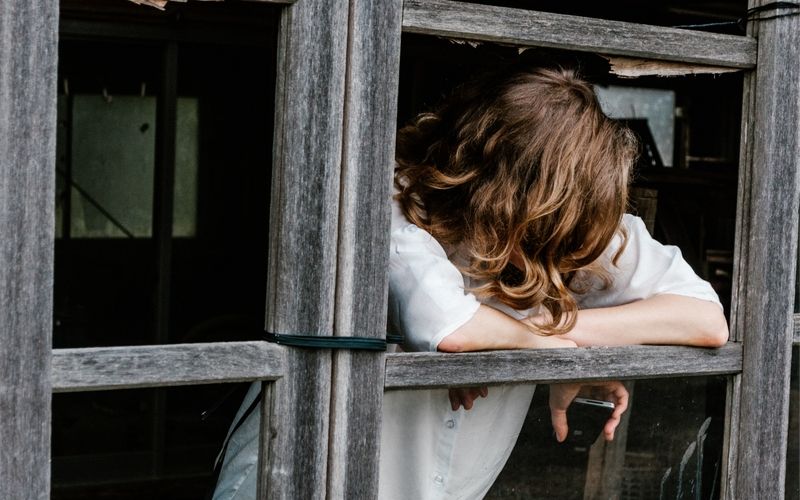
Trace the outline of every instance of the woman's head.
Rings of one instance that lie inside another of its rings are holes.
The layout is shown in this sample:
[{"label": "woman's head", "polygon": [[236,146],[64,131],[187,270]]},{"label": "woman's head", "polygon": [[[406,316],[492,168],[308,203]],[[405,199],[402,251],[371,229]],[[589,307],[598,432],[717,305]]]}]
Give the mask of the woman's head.
[{"label": "woman's head", "polygon": [[468,261],[461,271],[485,283],[474,290],[479,296],[493,297],[518,310],[543,304],[553,316],[553,323],[544,327],[551,334],[571,328],[577,306],[569,291],[580,291],[574,279],[578,271],[603,272],[592,267],[618,230],[626,205],[629,173],[638,149],[630,131],[603,115],[591,85],[579,78],[573,69],[538,69],[523,71],[510,71],[462,86],[435,112],[422,115],[398,133],[396,184],[401,193],[397,196],[407,217],[442,242],[459,245]]}]

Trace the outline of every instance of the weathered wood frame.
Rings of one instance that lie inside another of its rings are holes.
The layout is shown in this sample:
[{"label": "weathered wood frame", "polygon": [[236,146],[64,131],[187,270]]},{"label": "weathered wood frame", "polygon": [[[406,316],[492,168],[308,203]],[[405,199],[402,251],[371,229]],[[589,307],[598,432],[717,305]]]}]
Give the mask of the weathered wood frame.
[{"label": "weathered wood frame", "polygon": [[0,423],[0,498],[48,498],[50,475],[50,357],[52,324],[54,208],[55,186],[56,74],[58,5],[50,0],[4,2],[0,10],[0,176]]},{"label": "weathered wood frame", "polygon": [[[0,222],[3,236],[0,263],[0,346],[0,397],[3,425],[0,429],[0,495],[47,498],[49,488],[49,392],[255,380],[268,380],[262,411],[263,418],[262,453],[261,497],[375,496],[376,489],[382,379],[387,389],[462,385],[734,373],[730,387],[725,498],[782,497],[785,469],[783,452],[786,442],[789,347],[797,339],[792,316],[797,230],[800,82],[796,65],[800,49],[798,17],[764,21],[746,37],[733,37],[437,0],[406,0],[401,23],[405,31],[526,46],[538,45],[679,62],[756,70],[745,76],[733,323],[733,343],[717,352],[677,347],[631,347],[569,351],[489,353],[456,355],[426,354],[389,355],[366,353],[303,351],[256,343],[65,350],[54,351],[50,375],[50,311],[52,307],[52,227],[57,7],[54,2],[30,0],[5,6],[0,31]],[[280,38],[266,329],[279,333],[384,336],[388,214],[401,13],[400,0],[301,0],[283,9]],[[349,436],[355,433],[368,437],[356,445]],[[445,365],[453,375],[444,380],[438,374]],[[673,358],[680,355],[684,366],[675,370]],[[144,366],[159,367],[152,373],[141,372]],[[491,375],[478,379],[476,367]],[[642,355],[652,363],[637,365]]]},{"label": "weathered wood frame", "polygon": [[[731,323],[732,337],[744,344],[742,374],[732,378],[729,388],[726,466],[723,470],[723,494],[725,498],[783,498],[785,491],[785,451],[787,447],[790,367],[794,328],[793,318],[798,236],[798,204],[800,200],[800,71],[796,64],[800,54],[800,19],[795,15],[749,24],[749,35],[758,39],[758,65],[745,79],[743,102],[736,245]],[[749,8],[767,4],[760,0],[749,0]]]}]

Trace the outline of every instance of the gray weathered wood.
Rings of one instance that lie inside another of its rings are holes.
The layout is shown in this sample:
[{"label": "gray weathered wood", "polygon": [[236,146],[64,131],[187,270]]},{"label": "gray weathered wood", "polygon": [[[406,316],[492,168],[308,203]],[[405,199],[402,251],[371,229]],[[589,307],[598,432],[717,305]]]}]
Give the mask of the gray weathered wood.
[{"label": "gray weathered wood", "polygon": [[429,353],[404,353],[387,355],[385,389],[448,387],[513,383],[547,383],[564,381],[611,380],[728,374],[738,373],[741,369],[742,348],[739,344],[730,343],[719,349],[709,349],[680,346],[635,346],[501,351],[455,354]]},{"label": "gray weathered wood", "polygon": [[262,341],[211,343],[69,349],[53,349],[52,362],[52,392],[71,392],[232,382],[252,380],[273,380],[284,375],[285,367],[285,354],[286,348]]},{"label": "gray weathered wood", "polygon": [[800,344],[800,314],[793,314],[793,345],[797,345]]},{"label": "gray weathered wood", "polygon": [[49,499],[50,459],[50,352],[52,327],[55,147],[56,127],[56,78],[58,3],[48,0],[4,1],[0,6],[0,423],[0,499]]},{"label": "gray weathered wood", "polygon": [[[749,195],[748,208],[740,214],[748,219],[738,237],[745,249],[740,255],[737,302],[734,330],[746,345],[743,351],[743,369],[740,382],[738,421],[731,440],[735,448],[735,463],[728,465],[725,498],[784,498],[785,452],[787,441],[789,381],[793,325],[794,288],[798,229],[798,204],[800,200],[800,76],[800,18],[792,16],[758,22],[758,64],[749,92],[755,92],[753,103],[747,107],[743,135],[749,149],[741,168],[747,172]],[[750,1],[751,8],[767,2]]]},{"label": "gray weathered wood", "polygon": [[405,31],[425,34],[526,46],[541,46],[642,58],[685,62],[727,67],[744,68],[754,67],[756,60],[756,45],[753,38],[589,18],[444,0],[405,0],[403,26]]},{"label": "gray weathered wood", "polygon": [[[736,231],[737,237],[734,243],[734,261],[730,321],[730,340],[741,342],[743,337],[743,322],[746,309],[745,305],[748,249],[747,240],[750,224],[750,213],[751,171],[747,166],[752,164],[753,143],[750,139],[750,134],[755,124],[755,72],[749,72],[744,75],[742,103],[742,120],[740,138],[740,157],[739,161],[736,222]],[[739,420],[739,406],[741,395],[741,375],[733,375],[726,387],[725,427],[723,437],[721,489],[721,498],[730,498],[729,492],[733,486],[735,479],[738,438],[736,434]],[[754,37],[757,33],[758,23],[749,23],[748,34]]]},{"label": "gray weathered wood", "polygon": [[[361,336],[385,338],[387,309],[390,204],[394,153],[400,50],[402,0],[350,0],[341,190],[340,199],[334,334],[338,336]],[[333,354],[330,441],[328,459],[328,498],[377,498],[383,385],[384,353],[341,350]]]},{"label": "gray weathered wood", "polygon": [[[266,329],[274,333],[308,335],[329,335],[333,334],[336,260],[342,137],[348,14],[348,0],[303,0],[282,10],[278,47],[275,126],[269,240]],[[262,497],[315,499],[325,497],[331,389],[331,352],[323,350],[292,349],[287,357],[288,376],[276,391],[281,391],[286,404],[277,416],[276,427],[284,430],[272,436],[263,435],[262,449],[273,449],[269,463],[262,461]]]}]

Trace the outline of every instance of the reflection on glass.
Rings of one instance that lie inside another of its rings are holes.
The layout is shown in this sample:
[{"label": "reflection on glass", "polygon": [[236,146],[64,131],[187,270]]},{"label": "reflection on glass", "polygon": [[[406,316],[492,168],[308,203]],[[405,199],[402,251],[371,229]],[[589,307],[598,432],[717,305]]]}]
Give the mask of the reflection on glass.
[{"label": "reflection on glass", "polygon": [[613,118],[622,119],[645,119],[653,136],[661,159],[665,166],[673,166],[675,99],[675,91],[658,89],[612,86],[596,86],[595,90],[604,112]]},{"label": "reflection on glass", "polygon": [[72,131],[72,178],[74,182],[72,194],[71,233],[74,237],[150,237],[152,230],[153,183],[156,103],[156,97],[84,95],[74,95],[73,100]]},{"label": "reflection on glass", "polygon": [[624,417],[613,442],[605,443],[601,435],[590,448],[560,445],[554,441],[549,425],[548,388],[543,385],[538,387],[527,419],[511,457],[486,498],[495,499],[574,499],[617,498],[622,500],[692,498],[718,498],[725,402],[725,379],[721,377],[644,380],[627,383],[631,397],[631,407]]},{"label": "reflection on glass", "polygon": [[[67,185],[71,183],[70,196],[70,236],[74,238],[151,237],[154,184],[156,98],[152,96],[138,96],[87,94],[69,97],[59,96],[58,111],[56,237],[63,237]],[[178,98],[177,106],[173,224],[173,236],[190,237],[195,235],[197,222],[198,146],[198,98]],[[72,107],[71,115],[68,109],[70,99]]]},{"label": "reflection on glass", "polygon": [[173,214],[173,237],[194,237],[196,233],[198,166],[198,98],[177,98],[177,117]]}]

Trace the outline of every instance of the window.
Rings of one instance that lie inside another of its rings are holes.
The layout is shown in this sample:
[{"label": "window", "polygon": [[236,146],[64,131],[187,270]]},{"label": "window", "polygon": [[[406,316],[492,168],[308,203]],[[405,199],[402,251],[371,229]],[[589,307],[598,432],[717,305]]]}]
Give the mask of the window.
[{"label": "window", "polygon": [[[675,63],[742,69],[742,144],[719,142],[710,149],[674,150],[674,163],[705,163],[710,170],[739,159],[737,206],[732,256],[713,253],[729,238],[730,227],[712,235],[709,224],[687,234],[703,236],[696,257],[723,282],[730,273],[732,344],[715,353],[680,347],[613,348],[597,351],[580,367],[551,353],[523,352],[461,356],[390,355],[290,350],[257,341],[162,345],[193,321],[192,312],[171,308],[180,290],[196,291],[195,282],[163,279],[189,260],[177,256],[204,237],[209,219],[223,240],[266,228],[266,212],[208,213],[203,149],[209,142],[201,97],[159,80],[144,95],[172,96],[176,124],[178,98],[198,98],[197,206],[194,231],[173,226],[182,197],[161,169],[175,138],[155,136],[151,221],[139,200],[96,200],[112,217],[119,208],[123,224],[135,237],[119,237],[120,229],[79,194],[67,175],[59,179],[61,232],[56,242],[55,297],[79,298],[78,306],[91,303],[86,297],[104,292],[107,306],[81,316],[82,308],[52,297],[56,90],[64,81],[56,72],[55,4],[34,0],[6,11],[0,40],[14,40],[0,64],[0,138],[0,181],[0,221],[4,250],[0,255],[0,321],[14,328],[0,328],[0,404],[4,409],[0,491],[5,496],[48,495],[50,387],[58,391],[268,380],[264,411],[277,432],[264,435],[264,495],[279,493],[300,498],[329,494],[347,497],[374,490],[377,478],[371,458],[377,451],[375,412],[381,401],[381,379],[389,389],[484,383],[544,383],[557,380],[614,377],[729,376],[720,493],[724,498],[779,497],[786,457],[773,451],[785,443],[786,410],[780,405],[789,389],[786,373],[790,325],[786,325],[794,282],[800,146],[791,131],[800,119],[796,36],[800,21],[789,6],[778,7],[779,16],[750,23],[748,36],[731,36],[586,18],[577,23],[552,11],[544,24],[534,11],[510,11],[498,2],[477,4],[436,0],[336,3],[321,0],[298,0],[291,6],[272,7],[282,15],[276,61],[264,56],[260,68],[277,67],[275,136],[273,174],[270,194],[269,237],[259,251],[265,273],[248,275],[261,288],[244,299],[263,302],[263,283],[268,283],[266,328],[272,332],[323,335],[382,335],[385,281],[382,273],[388,176],[373,166],[390,164],[395,117],[416,108],[406,94],[397,104],[395,95],[401,28],[410,33],[518,46],[544,46]],[[160,68],[164,38],[157,34],[177,19],[152,11],[141,26],[96,24],[95,3],[64,2],[76,16],[62,16],[62,34],[82,32],[86,44],[107,37],[157,53],[152,67]],[[80,91],[79,79],[70,78],[70,96],[141,96],[142,73],[137,70],[131,91],[100,82]],[[448,362],[468,369],[487,362],[498,369],[480,379],[462,374],[444,382],[436,376]],[[174,62],[203,30],[180,30],[165,40]],[[261,9],[264,5],[227,3],[210,6],[187,6],[183,21],[194,22],[200,9],[224,9],[220,24],[233,9]],[[74,172],[99,198],[119,185],[81,177],[80,167]],[[261,30],[225,29],[225,42],[261,36]],[[727,174],[703,172],[697,186],[728,183]],[[710,130],[701,117],[690,113],[688,136]],[[128,297],[119,280],[153,291],[149,296]],[[218,154],[234,171],[242,151],[231,148]],[[230,293],[196,306],[195,311],[221,303],[240,305]],[[713,18],[730,19],[743,9],[739,3],[724,6]],[[682,2],[670,2],[669,17],[692,18]],[[514,370],[521,362],[534,367],[555,360],[559,365],[537,372]],[[79,132],[80,120],[62,120],[61,136]],[[654,172],[644,182],[670,184],[668,172]],[[247,91],[230,98],[241,108],[251,109]],[[213,178],[215,188],[225,190],[232,171]],[[49,344],[51,305],[55,314],[54,353]],[[281,478],[275,470],[290,470],[304,481]],[[721,216],[699,201],[705,220]],[[214,124],[231,139],[230,119]],[[193,67],[200,68],[210,52],[199,50]],[[711,80],[709,85],[735,91],[735,84]],[[115,5],[109,11],[123,15],[136,7]],[[257,141],[271,136],[258,127],[250,129]],[[72,164],[80,150],[58,152]],[[139,108],[125,120],[149,120]],[[64,348],[136,343],[135,347]],[[166,109],[156,101],[156,123]],[[224,114],[232,105],[227,101],[215,111]],[[677,107],[683,107],[680,89],[675,89]],[[123,180],[125,169],[110,171]],[[212,268],[217,260],[197,260]],[[61,272],[75,269],[72,279]]]}]

